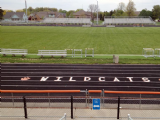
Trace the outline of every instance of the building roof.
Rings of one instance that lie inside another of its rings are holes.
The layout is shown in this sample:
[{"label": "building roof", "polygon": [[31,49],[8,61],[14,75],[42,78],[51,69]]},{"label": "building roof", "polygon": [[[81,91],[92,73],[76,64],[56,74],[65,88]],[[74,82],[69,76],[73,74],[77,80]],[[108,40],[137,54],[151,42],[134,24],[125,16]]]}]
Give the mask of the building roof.
[{"label": "building roof", "polygon": [[23,12],[6,12],[5,16],[4,14],[4,19],[8,19],[12,18],[13,15],[17,15],[20,19],[22,19],[24,14],[26,13]]},{"label": "building roof", "polygon": [[139,15],[141,11],[135,11],[135,15],[138,16],[139,16]]},{"label": "building roof", "polygon": [[85,10],[81,10],[75,13],[73,13],[74,16],[87,15],[91,15],[91,13],[89,12],[83,11]]},{"label": "building roof", "polygon": [[50,16],[48,15],[55,15],[57,17],[61,16],[60,15],[64,17],[66,17],[66,13],[52,12],[53,11],[48,12],[43,11],[39,12],[38,12],[28,15],[34,17],[37,15],[41,18],[45,18]]},{"label": "building roof", "polygon": [[61,16],[60,15],[64,17],[66,17],[66,13],[57,13],[56,16],[57,17]]},{"label": "building roof", "polygon": [[48,12],[38,12],[36,13],[40,18],[44,18],[48,16]]}]

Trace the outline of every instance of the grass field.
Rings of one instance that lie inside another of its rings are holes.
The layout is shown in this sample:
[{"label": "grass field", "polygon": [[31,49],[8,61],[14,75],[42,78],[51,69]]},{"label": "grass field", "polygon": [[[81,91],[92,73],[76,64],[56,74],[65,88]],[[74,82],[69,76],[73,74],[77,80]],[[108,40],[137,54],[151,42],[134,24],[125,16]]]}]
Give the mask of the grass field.
[{"label": "grass field", "polygon": [[[72,27],[22,27],[0,26],[0,48],[26,49],[28,49],[29,54],[37,54],[38,50],[53,50],[76,49],[82,49],[83,51],[83,55],[85,52],[85,48],[94,48],[95,52],[95,54],[127,54],[142,55],[142,49],[145,48],[160,48],[160,28],[149,28],[151,27],[145,28],[114,28],[96,27],[92,28]],[[90,58],[86,60],[83,61],[85,61],[89,60],[87,64],[92,63],[101,63],[103,64],[103,58],[104,60],[105,58],[104,63],[106,59],[110,59],[111,64],[113,59],[104,57],[100,57],[102,60],[93,62]],[[1,57],[1,62],[7,62],[7,60],[11,62],[16,62],[16,58]],[[22,60],[20,58],[19,62],[29,62],[29,59],[38,59],[37,56],[31,57],[33,56],[28,56],[26,59]],[[153,60],[148,58],[147,62],[141,62],[144,63],[150,63],[159,64],[159,59],[154,62],[150,62]],[[137,60],[141,60],[146,58],[141,58],[131,57],[136,61],[135,63],[142,63]],[[62,59],[62,63],[66,63],[63,60],[68,61],[67,63],[74,63],[72,58],[67,60],[63,59]],[[125,63],[134,63],[134,62],[129,61]],[[77,63],[86,63],[84,62],[80,62],[83,60],[81,60]],[[41,61],[34,60],[36,61],[41,63]],[[127,59],[128,61],[128,58],[123,58],[121,59]],[[98,56],[97,58],[94,59],[98,59]],[[54,59],[57,60],[58,62],[58,59]],[[127,61],[125,60],[122,62]],[[53,61],[53,59],[50,60]]]},{"label": "grass field", "polygon": [[95,50],[95,54],[142,54],[142,49],[145,48],[160,48],[160,28],[104,28],[92,28],[70,27],[13,27],[1,26],[0,39],[0,48],[9,48],[24,49],[28,49],[29,54],[30,53],[34,53],[36,54],[38,50],[44,50],[42,49],[53,50],[62,50],[67,48],[74,49],[83,49],[83,54],[86,47],[87,48],[94,48]]},{"label": "grass field", "polygon": [[160,22],[156,22],[157,25],[160,25]]}]

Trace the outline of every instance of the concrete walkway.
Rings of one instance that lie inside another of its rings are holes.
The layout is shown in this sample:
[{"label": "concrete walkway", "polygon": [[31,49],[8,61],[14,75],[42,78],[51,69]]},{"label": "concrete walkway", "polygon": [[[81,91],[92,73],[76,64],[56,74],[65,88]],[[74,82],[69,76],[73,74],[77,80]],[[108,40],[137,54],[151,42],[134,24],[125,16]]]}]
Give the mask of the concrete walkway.
[{"label": "concrete walkway", "polygon": [[[65,120],[71,120],[71,113],[70,109],[61,109],[41,108],[28,108],[27,110],[29,119],[26,120],[59,120],[64,114],[65,112],[67,115],[67,119]],[[117,113],[117,109],[103,109],[99,110],[83,109],[74,109],[73,114],[74,112],[74,119],[77,120],[116,120]],[[127,115],[130,114],[131,114],[131,118],[132,116],[134,120],[141,120],[142,117],[143,119],[143,120],[147,119],[152,120],[152,119],[156,120],[160,120],[160,110],[139,110],[125,109],[121,109],[120,114],[120,119],[123,120],[128,120]],[[24,115],[24,109],[22,108],[0,108],[1,113],[0,120],[25,120]]]}]

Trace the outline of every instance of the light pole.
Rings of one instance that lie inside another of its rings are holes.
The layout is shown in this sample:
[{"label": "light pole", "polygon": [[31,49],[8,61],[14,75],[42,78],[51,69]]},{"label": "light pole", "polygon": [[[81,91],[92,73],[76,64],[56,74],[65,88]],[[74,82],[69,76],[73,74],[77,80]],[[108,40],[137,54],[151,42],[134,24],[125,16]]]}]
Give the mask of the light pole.
[{"label": "light pole", "polygon": [[98,0],[97,1],[97,26],[98,24]]},{"label": "light pole", "polygon": [[27,12],[27,4],[26,0],[25,0],[25,4],[26,12],[26,16],[25,21],[27,22],[28,21]]}]

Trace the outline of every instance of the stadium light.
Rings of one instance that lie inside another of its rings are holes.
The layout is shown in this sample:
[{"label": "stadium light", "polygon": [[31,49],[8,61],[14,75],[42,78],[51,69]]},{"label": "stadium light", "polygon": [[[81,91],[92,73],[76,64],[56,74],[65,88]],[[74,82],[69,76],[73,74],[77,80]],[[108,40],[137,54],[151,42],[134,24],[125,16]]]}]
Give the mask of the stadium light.
[{"label": "stadium light", "polygon": [[97,26],[98,24],[98,0],[96,0],[97,2]]},{"label": "stadium light", "polygon": [[27,13],[27,4],[26,0],[25,0],[25,4],[26,12],[26,16],[25,21],[27,22],[28,21],[27,18],[28,20]]}]

